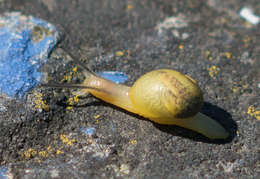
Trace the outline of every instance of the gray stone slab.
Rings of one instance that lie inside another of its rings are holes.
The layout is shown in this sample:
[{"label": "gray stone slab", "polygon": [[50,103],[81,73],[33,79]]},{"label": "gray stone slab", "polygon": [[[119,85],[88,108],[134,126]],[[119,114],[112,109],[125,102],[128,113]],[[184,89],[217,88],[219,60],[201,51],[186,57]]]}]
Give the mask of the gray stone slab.
[{"label": "gray stone slab", "polygon": [[[250,24],[238,14],[243,7],[251,7],[254,14],[260,16],[258,0],[250,1],[220,1],[214,0],[200,1],[188,0],[184,1],[170,0],[121,1],[117,0],[79,0],[75,1],[33,0],[24,1],[16,0],[1,0],[0,5],[0,12],[20,11],[24,14],[41,18],[57,26],[64,35],[59,45],[53,52],[48,63],[41,69],[46,75],[45,81],[80,83],[84,78],[82,71],[68,56],[68,52],[73,54],[94,71],[121,71],[128,75],[129,79],[125,84],[130,85],[140,76],[146,72],[160,68],[171,68],[187,74],[197,80],[203,91],[205,103],[202,112],[219,121],[232,135],[227,141],[212,141],[194,132],[175,126],[161,126],[105,103],[88,95],[77,98],[73,93],[77,90],[65,89],[36,88],[22,101],[0,98],[0,109],[4,109],[0,114],[0,176],[19,178],[256,178],[260,176],[260,134],[259,129],[260,107],[259,103],[260,63],[259,56],[260,50],[259,25]],[[93,133],[87,135],[84,131],[94,127]]]}]

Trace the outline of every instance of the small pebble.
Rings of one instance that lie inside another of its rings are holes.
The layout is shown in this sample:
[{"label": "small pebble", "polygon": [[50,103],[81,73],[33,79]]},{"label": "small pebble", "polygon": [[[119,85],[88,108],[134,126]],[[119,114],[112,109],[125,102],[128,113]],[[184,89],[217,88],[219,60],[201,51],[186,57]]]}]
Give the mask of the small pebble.
[{"label": "small pebble", "polygon": [[242,18],[243,18],[253,25],[257,25],[260,21],[260,17],[254,14],[252,10],[253,9],[247,8],[249,7],[245,7],[241,9],[239,13]]},{"label": "small pebble", "polygon": [[96,129],[92,127],[87,127],[89,128],[81,128],[80,131],[82,132],[87,136],[91,136],[95,134]]},{"label": "small pebble", "polygon": [[0,168],[0,179],[7,179],[8,170],[7,167],[3,166],[1,167]]}]

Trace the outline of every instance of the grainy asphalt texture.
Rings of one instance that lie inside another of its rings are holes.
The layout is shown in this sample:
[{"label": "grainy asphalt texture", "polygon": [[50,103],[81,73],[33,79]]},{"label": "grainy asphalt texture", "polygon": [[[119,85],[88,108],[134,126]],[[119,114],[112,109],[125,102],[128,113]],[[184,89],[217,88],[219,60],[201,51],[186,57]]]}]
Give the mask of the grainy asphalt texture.
[{"label": "grainy asphalt texture", "polygon": [[[85,78],[82,72],[66,53],[71,52],[94,71],[121,71],[130,76],[126,84],[130,85],[140,76],[146,72],[160,68],[171,68],[187,74],[197,80],[203,90],[205,102],[202,112],[218,121],[230,132],[230,138],[223,141],[212,141],[194,132],[175,126],[161,126],[107,104],[90,96],[78,96],[73,93],[77,90],[68,89],[36,88],[21,100],[1,98],[6,111],[0,113],[0,167],[5,167],[9,170],[5,175],[16,178],[256,178],[260,176],[260,102],[259,98],[260,82],[260,25],[253,25],[240,17],[239,12],[243,7],[250,7],[256,15],[260,15],[260,0],[209,0],[203,1],[191,0],[74,0],[0,0],[0,12],[19,11],[26,15],[31,15],[45,20],[57,26],[63,35],[57,48],[53,50],[48,63],[41,68],[47,78],[42,81],[68,82],[79,83]],[[84,129],[93,129],[90,135],[84,135]]]}]

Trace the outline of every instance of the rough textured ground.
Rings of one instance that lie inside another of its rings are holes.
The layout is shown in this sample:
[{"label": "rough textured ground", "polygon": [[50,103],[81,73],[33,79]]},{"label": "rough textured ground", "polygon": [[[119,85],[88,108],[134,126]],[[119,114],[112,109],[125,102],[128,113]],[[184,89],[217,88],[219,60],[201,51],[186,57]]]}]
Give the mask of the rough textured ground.
[{"label": "rough textured ground", "polygon": [[65,52],[69,51],[78,57],[95,71],[113,70],[125,72],[130,78],[126,84],[132,84],[139,76],[148,71],[160,68],[172,68],[188,74],[198,81],[204,93],[205,103],[202,112],[219,121],[229,132],[231,137],[224,141],[211,141],[193,132],[174,126],[158,126],[149,121],[104,103],[90,96],[79,97],[74,94],[74,90],[37,88],[22,100],[1,98],[0,129],[0,171],[9,177],[22,178],[210,178],[256,178],[260,176],[260,102],[259,98],[260,82],[260,25],[253,26],[239,16],[239,10],[245,6],[251,7],[255,14],[260,15],[260,5],[258,0],[243,1],[239,0],[209,0],[205,1],[189,0],[182,1],[174,0],[74,0],[64,0],[60,1],[50,0],[0,0],[0,12],[17,11],[44,19],[56,25],[64,35],[58,47],[53,51],[48,64],[42,68],[47,80],[59,82],[79,82],[85,77]]}]

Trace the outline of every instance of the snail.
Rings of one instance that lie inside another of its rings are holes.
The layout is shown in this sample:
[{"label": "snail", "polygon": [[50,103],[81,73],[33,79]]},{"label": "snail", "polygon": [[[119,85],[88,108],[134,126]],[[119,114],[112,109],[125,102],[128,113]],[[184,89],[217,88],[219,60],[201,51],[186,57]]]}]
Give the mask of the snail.
[{"label": "snail", "polygon": [[58,87],[81,88],[81,93],[89,93],[98,98],[108,103],[112,104],[130,112],[140,115],[156,123],[170,125],[177,125],[197,132],[211,139],[224,139],[229,136],[227,131],[218,123],[214,120],[199,112],[203,104],[203,97],[202,92],[196,81],[187,75],[185,75],[177,71],[166,69],[161,69],[152,71],[145,74],[138,79],[136,81],[131,87],[124,85],[115,83],[111,81],[98,76],[98,75],[91,71],[78,60],[77,60],[70,54],[75,61],[86,70],[84,73],[86,77],[82,84],[44,84],[41,86],[50,87]]}]

